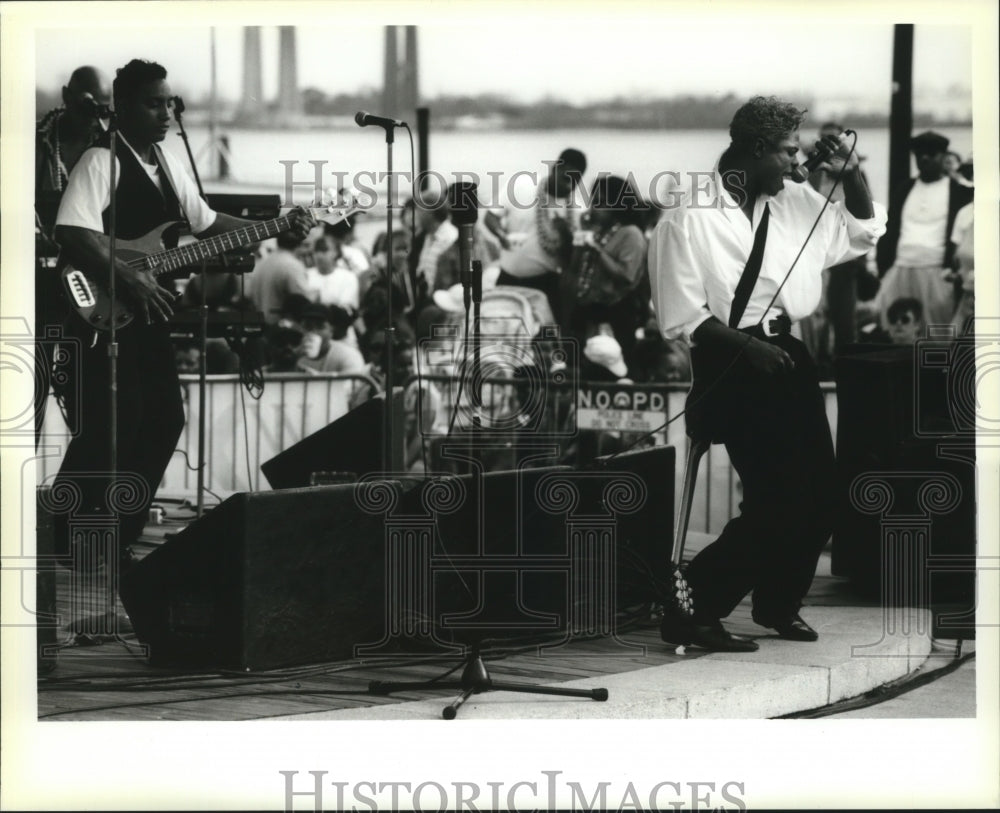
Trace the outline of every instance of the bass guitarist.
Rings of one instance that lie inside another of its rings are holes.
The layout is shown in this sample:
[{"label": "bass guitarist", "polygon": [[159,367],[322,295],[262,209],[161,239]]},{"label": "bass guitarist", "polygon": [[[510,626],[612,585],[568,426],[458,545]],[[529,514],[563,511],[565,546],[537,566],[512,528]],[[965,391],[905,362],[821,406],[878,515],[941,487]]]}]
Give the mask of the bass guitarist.
[{"label": "bass guitarist", "polygon": [[[116,290],[135,315],[133,322],[117,331],[117,471],[120,477],[140,478],[139,493],[119,518],[118,564],[125,568],[131,561],[131,548],[145,525],[150,504],[173,453],[184,424],[183,404],[166,320],[172,312],[172,295],[157,284],[152,274],[116,257]],[[169,130],[173,99],[163,66],[136,58],[117,71],[112,87],[118,130],[116,149],[116,238],[134,240],[169,221],[187,221],[197,238],[207,238],[254,224],[210,209],[179,162],[159,147]],[[96,331],[85,320],[69,320],[65,331],[81,339],[80,381],[69,396],[79,400],[80,433],[70,442],[54,487],[68,483],[83,499],[75,513],[99,515],[108,511],[110,429],[109,334]],[[72,172],[56,218],[55,236],[65,260],[93,275],[94,280],[106,279],[109,262],[109,143],[108,136],[84,153]],[[68,515],[55,516],[58,553],[70,555]],[[313,224],[306,211],[296,210],[290,217],[291,230],[305,236]]]}]

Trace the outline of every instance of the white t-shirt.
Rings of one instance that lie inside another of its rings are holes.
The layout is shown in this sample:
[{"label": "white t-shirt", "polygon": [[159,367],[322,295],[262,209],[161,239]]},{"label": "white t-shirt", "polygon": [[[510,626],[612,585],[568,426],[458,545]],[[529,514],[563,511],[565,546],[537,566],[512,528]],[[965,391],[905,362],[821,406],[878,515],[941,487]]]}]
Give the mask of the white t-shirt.
[{"label": "white t-shirt", "polygon": [[[101,215],[110,203],[109,180],[109,152],[107,148],[93,147],[85,151],[72,171],[57,214],[56,225],[85,228],[101,233],[105,232]],[[182,213],[189,220],[192,232],[197,235],[206,230],[215,222],[216,214],[199,195],[197,188],[181,163],[165,150],[161,150],[175,185]],[[118,137],[130,149],[158,189],[163,189],[159,166],[144,163],[120,133]],[[121,173],[120,161],[116,158],[116,181],[120,182]]]},{"label": "white t-shirt", "polygon": [[310,300],[327,306],[334,305],[353,311],[358,310],[360,303],[360,287],[358,277],[354,272],[341,267],[334,267],[333,271],[326,275],[322,274],[315,268],[306,268],[306,286]]},{"label": "white t-shirt", "polygon": [[920,267],[931,266],[940,267],[944,259],[950,184],[950,179],[946,176],[934,182],[927,183],[917,179],[905,200],[901,215],[901,230],[897,248],[895,263],[903,266]]}]

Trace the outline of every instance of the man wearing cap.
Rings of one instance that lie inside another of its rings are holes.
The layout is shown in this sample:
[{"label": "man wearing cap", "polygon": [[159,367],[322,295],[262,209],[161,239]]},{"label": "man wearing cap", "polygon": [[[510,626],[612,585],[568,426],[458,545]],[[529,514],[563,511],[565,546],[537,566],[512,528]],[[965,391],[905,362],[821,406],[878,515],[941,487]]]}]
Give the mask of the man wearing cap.
[{"label": "man wearing cap", "polygon": [[[507,230],[500,228],[491,212],[487,217],[487,224],[498,236],[504,245],[499,262],[501,271],[496,284],[536,288],[545,292],[553,313],[559,319],[558,273],[568,264],[573,234],[579,227],[581,208],[574,205],[574,194],[586,169],[586,157],[579,150],[568,148],[563,151],[547,176],[538,186],[536,196],[529,208],[513,209],[508,213]],[[523,233],[523,239],[515,245],[508,237],[515,232]]]},{"label": "man wearing cap", "polygon": [[351,313],[338,306],[325,306],[319,303],[310,303],[302,308],[299,318],[304,334],[300,345],[296,352],[298,356],[297,368],[310,373],[337,373],[346,374],[363,372],[366,366],[362,354],[346,340],[348,329],[352,321]]},{"label": "man wearing cap", "polygon": [[830,170],[843,171],[844,201],[824,206],[824,198],[807,184],[788,183],[798,165],[798,130],[806,112],[776,99],[757,96],[736,111],[730,127],[731,141],[709,182],[686,193],[677,206],[666,211],[651,239],[648,259],[652,296],[661,332],[670,339],[683,335],[691,342],[694,382],[686,407],[687,432],[693,437],[723,442],[743,485],[742,511],[727,524],[719,538],[694,557],[686,573],[694,596],[694,619],[686,624],[668,613],[660,633],[665,641],[723,651],[754,651],[756,642],[730,635],[720,623],[752,591],[754,621],[788,640],[811,641],[818,637],[798,613],[831,530],[835,480],[833,448],[815,365],[804,345],[790,335],[791,323],[813,312],[820,299],[823,269],[871,249],[884,228],[885,211],[872,202],[855,154],[835,137],[821,141]]},{"label": "man wearing cap", "polygon": [[887,315],[888,306],[901,297],[914,297],[923,303],[926,324],[949,324],[957,307],[952,277],[955,246],[950,239],[958,210],[973,200],[973,190],[949,177],[944,169],[949,139],[930,130],[911,138],[911,147],[918,169],[918,176],[912,179],[906,193],[890,213],[885,236],[878,242],[877,257],[879,272],[883,277],[877,301],[883,328],[888,328]]}]

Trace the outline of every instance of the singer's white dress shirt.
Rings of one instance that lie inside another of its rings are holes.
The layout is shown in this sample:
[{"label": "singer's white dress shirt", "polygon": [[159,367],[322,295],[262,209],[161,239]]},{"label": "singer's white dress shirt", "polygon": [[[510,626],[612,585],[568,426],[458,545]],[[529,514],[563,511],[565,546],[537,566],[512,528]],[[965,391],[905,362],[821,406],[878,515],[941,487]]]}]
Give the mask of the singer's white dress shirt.
[{"label": "singer's white dress shirt", "polygon": [[[766,203],[770,208],[770,220],[760,275],[738,327],[747,327],[785,312],[794,322],[812,313],[821,297],[823,269],[869,251],[884,232],[887,218],[884,207],[874,202],[874,217],[862,220],[851,215],[841,203],[829,203],[810,238],[809,233],[825,201],[809,184],[785,181],[784,189],[776,196],[760,195],[755,204],[752,225],[725,188],[717,171],[682,197],[677,206],[667,210],[651,237],[648,260],[653,303],[662,333],[668,338],[689,337],[700,324],[713,315],[726,325],[735,291],[753,244],[754,236]],[[777,292],[774,304],[768,307]]]}]

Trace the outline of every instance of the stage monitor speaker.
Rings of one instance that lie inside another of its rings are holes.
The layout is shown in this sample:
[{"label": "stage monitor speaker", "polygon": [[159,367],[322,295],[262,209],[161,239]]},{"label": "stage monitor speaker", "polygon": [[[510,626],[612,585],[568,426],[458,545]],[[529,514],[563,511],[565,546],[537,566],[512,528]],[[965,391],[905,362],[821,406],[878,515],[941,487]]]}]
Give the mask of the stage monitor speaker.
[{"label": "stage monitor speaker", "polygon": [[676,447],[664,445],[595,458],[598,470],[606,472],[629,472],[639,476],[646,486],[646,498],[636,512],[619,515],[617,533],[618,552],[617,565],[619,597],[623,602],[662,601],[663,596],[651,592],[651,585],[667,585],[672,573],[670,558],[673,545]]},{"label": "stage monitor speaker", "polygon": [[[236,494],[137,563],[125,577],[119,594],[139,639],[150,646],[151,663],[213,666],[252,670],[352,658],[355,645],[377,640],[381,634],[385,591],[383,515],[367,513],[356,506],[354,484]],[[396,491],[402,490],[399,482],[388,483]]]},{"label": "stage monitor speaker", "polygon": [[[273,489],[297,488],[309,486],[314,472],[331,472],[352,473],[359,478],[364,475],[383,471],[382,445],[385,398],[380,394],[370,399],[318,431],[300,441],[262,464],[260,468]],[[397,397],[393,427],[394,439],[394,456],[402,447],[402,423],[401,406]],[[396,459],[390,469],[395,472],[402,471],[402,459]]]},{"label": "stage monitor speaker", "polygon": [[[587,470],[554,467],[488,472],[482,475],[482,504],[471,493],[472,475],[460,476],[469,497],[457,510],[437,517],[435,543],[440,560],[457,563],[453,573],[446,569],[436,575],[434,591],[439,614],[474,615],[479,623],[500,627],[513,620],[508,631],[532,614],[557,616],[557,626],[567,623],[575,610],[566,603],[574,588],[573,579],[607,580],[606,584],[592,585],[598,593],[614,595],[614,611],[661,599],[657,585],[667,584],[672,543],[675,449],[666,446],[600,458]],[[574,562],[568,569],[558,563],[564,558],[581,555],[570,540],[596,539],[611,528],[614,534],[613,562],[599,559]],[[619,472],[633,477],[620,478],[614,494],[607,490]],[[490,562],[488,569],[480,567],[477,556]],[[482,594],[488,579],[492,581],[488,595]],[[470,589],[470,572],[479,586]],[[523,632],[532,630],[531,622],[524,621]],[[617,500],[627,509],[616,510]],[[418,498],[415,490],[407,498]]]},{"label": "stage monitor speaker", "polygon": [[[971,610],[975,602],[974,556],[976,552],[975,441],[955,431],[947,405],[947,381],[940,369],[915,367],[912,347],[895,347],[838,357],[836,364],[838,411],[837,450],[839,508],[835,518],[831,562],[833,575],[849,578],[859,590],[894,605],[920,603],[933,609],[936,622],[943,608]],[[935,625],[934,634],[947,638],[974,636],[971,616],[964,624]],[[898,549],[883,551],[883,545],[904,546]],[[851,496],[851,488],[864,491]]]}]

